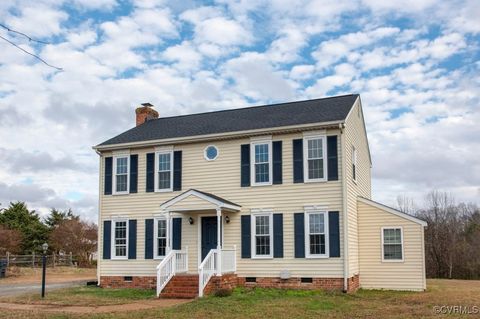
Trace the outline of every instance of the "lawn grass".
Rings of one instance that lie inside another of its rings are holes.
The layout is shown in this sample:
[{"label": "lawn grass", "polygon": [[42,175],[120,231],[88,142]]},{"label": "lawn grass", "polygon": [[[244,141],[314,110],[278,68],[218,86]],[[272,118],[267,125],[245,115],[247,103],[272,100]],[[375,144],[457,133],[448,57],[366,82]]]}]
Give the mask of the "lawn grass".
[{"label": "lawn grass", "polygon": [[34,294],[30,294],[12,297],[8,297],[0,298],[0,302],[9,302],[27,304],[40,304],[61,305],[90,306],[113,305],[135,302],[134,301],[151,299],[155,298],[155,290],[135,289],[104,289],[94,286],[83,286],[81,287],[77,287],[50,291],[49,293],[48,290],[46,296],[43,300],[38,293]]},{"label": "lawn grass", "polygon": [[[280,290],[272,289],[256,289],[250,290],[237,288],[230,297],[205,297],[189,303],[175,306],[170,308],[145,310],[141,311],[97,314],[71,314],[67,315],[55,314],[28,314],[21,312],[8,312],[10,318],[83,318],[104,319],[175,318],[333,318],[437,318],[442,317],[459,318],[463,315],[437,315],[432,307],[439,305],[459,305],[480,307],[480,281],[442,280],[429,280],[427,292],[411,292],[368,290],[360,290],[354,294],[344,294],[340,292]],[[109,291],[98,292],[94,290],[86,290],[85,294],[101,298],[111,298],[115,300],[119,298],[140,298],[141,294]],[[465,316],[469,318],[479,318],[480,314]]]}]

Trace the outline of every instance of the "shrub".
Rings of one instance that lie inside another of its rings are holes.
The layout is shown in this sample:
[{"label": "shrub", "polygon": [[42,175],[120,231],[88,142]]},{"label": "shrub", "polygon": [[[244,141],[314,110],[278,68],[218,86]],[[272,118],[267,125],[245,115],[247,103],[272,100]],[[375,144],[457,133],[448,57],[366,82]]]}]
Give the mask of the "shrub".
[{"label": "shrub", "polygon": [[213,295],[216,297],[227,297],[231,295],[232,294],[232,290],[230,289],[224,288],[221,288],[214,290]]}]

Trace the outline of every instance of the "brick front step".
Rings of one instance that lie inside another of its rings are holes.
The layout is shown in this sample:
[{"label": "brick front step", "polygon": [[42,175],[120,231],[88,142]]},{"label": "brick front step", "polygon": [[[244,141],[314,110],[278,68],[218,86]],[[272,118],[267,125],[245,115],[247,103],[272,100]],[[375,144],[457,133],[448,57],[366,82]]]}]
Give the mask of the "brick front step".
[{"label": "brick front step", "polygon": [[198,275],[178,275],[173,277],[162,291],[159,298],[173,298],[190,299],[198,297],[199,281]]}]

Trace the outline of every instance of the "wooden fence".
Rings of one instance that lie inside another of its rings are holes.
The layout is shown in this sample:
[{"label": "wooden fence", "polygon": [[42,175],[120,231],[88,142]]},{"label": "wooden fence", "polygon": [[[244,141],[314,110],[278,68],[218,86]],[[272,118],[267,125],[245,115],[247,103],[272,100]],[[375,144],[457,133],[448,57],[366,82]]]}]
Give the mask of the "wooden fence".
[{"label": "wooden fence", "polygon": [[[0,259],[6,260],[8,266],[33,267],[37,267],[42,266],[42,254],[21,255],[17,255],[11,254],[7,252],[5,256],[0,256]],[[73,266],[77,265],[77,258],[71,254],[51,254],[47,255],[47,266],[51,267],[62,266]]]}]

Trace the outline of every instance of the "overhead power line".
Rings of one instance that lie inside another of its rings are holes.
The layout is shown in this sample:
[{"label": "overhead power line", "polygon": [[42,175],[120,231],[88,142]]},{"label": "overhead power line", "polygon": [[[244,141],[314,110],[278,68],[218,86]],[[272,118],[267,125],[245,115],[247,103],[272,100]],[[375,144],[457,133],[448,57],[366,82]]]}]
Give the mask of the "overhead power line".
[{"label": "overhead power line", "polygon": [[[1,39],[7,42],[18,49],[31,56],[37,59],[46,65],[63,72],[63,68],[58,67],[50,64],[43,59],[37,55],[26,50],[22,48],[13,42],[4,37],[0,35],[0,39]],[[11,29],[4,25],[0,23],[0,27],[1,27],[7,30],[7,31],[21,35],[27,38],[29,41],[44,44],[50,44],[50,43],[34,39],[24,33]]]},{"label": "overhead power line", "polygon": [[12,29],[3,24],[0,23],[0,27],[1,27],[7,30],[7,31],[21,35],[25,37],[30,41],[39,43],[44,44],[49,44],[51,43],[39,40],[32,38],[26,34]]}]

